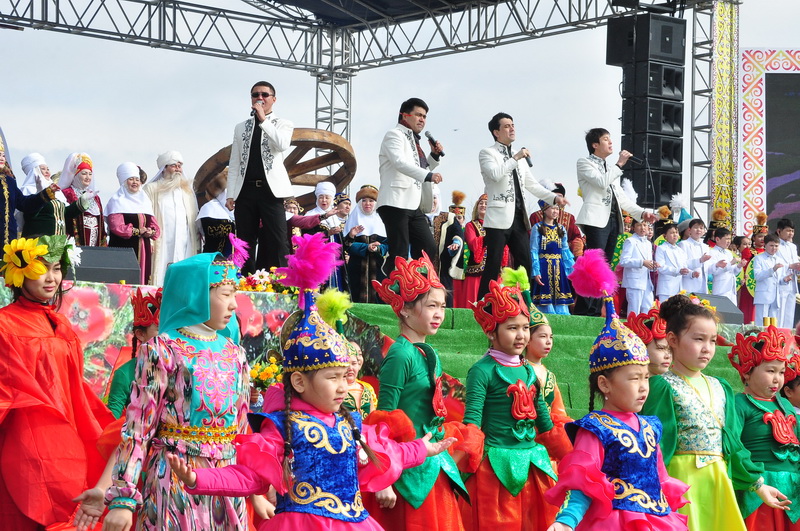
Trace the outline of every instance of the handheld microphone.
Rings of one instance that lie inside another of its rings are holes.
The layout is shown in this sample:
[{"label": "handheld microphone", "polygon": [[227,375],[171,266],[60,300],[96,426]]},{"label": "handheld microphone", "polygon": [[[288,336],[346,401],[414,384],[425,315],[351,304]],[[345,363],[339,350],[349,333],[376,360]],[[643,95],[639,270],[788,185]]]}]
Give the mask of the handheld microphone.
[{"label": "handheld microphone", "polygon": [[[529,167],[531,167],[533,166],[532,161],[530,155],[527,155],[525,158],[526,161]],[[524,146],[522,149],[526,149]]]},{"label": "handheld microphone", "polygon": [[[255,109],[251,109],[250,117],[255,116]],[[257,103],[261,105],[263,105],[263,102],[259,100]]]},{"label": "handheld microphone", "polygon": [[636,164],[643,165],[644,163],[644,161],[632,155],[629,158],[629,160]]},{"label": "handheld microphone", "polygon": [[[436,141],[433,136],[429,131],[425,131],[425,135],[431,143],[432,145],[436,145]],[[445,154],[442,150],[439,154],[440,157],[444,157],[446,155]]]}]

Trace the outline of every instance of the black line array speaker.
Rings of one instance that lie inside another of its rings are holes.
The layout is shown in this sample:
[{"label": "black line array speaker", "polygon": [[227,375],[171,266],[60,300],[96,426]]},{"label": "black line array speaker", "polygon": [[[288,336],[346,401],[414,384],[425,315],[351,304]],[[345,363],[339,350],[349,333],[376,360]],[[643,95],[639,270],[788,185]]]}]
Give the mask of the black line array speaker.
[{"label": "black line array speaker", "polygon": [[674,172],[654,171],[648,171],[644,169],[635,169],[628,173],[637,194],[637,204],[645,208],[651,208],[656,209],[661,206],[669,203],[673,195],[680,192],[682,188],[682,177],[681,173]]},{"label": "black line array speaker", "polygon": [[646,160],[650,169],[675,172],[682,172],[683,143],[681,138],[645,133],[637,133],[622,136],[622,148],[633,153],[638,157]]},{"label": "black line array speaker", "polygon": [[686,21],[680,18],[651,14],[611,18],[608,22],[606,64],[613,66],[622,66],[627,63],[654,61],[679,65],[683,65],[685,61]]},{"label": "black line array speaker", "polygon": [[697,295],[702,299],[707,299],[712,306],[716,307],[716,314],[721,317],[721,322],[725,324],[742,325],[744,324],[744,319],[743,314],[737,306],[726,297],[719,295],[706,294],[704,295]]},{"label": "black line array speaker", "polygon": [[[103,247],[91,247],[83,246],[81,250],[81,264],[76,267],[75,278],[82,281],[109,283],[118,283],[123,280],[128,284],[140,284],[140,267],[133,249],[129,248]],[[71,273],[67,278],[72,278]]]},{"label": "black line array speaker", "polygon": [[640,97],[650,97],[681,101],[684,97],[684,67],[655,62],[626,63],[623,67],[623,77],[622,94],[623,98]]},{"label": "black line array speaker", "polygon": [[626,132],[641,133],[652,133],[673,136],[682,136],[683,122],[683,103],[679,102],[652,98],[630,98],[623,100],[622,121],[622,130]]}]

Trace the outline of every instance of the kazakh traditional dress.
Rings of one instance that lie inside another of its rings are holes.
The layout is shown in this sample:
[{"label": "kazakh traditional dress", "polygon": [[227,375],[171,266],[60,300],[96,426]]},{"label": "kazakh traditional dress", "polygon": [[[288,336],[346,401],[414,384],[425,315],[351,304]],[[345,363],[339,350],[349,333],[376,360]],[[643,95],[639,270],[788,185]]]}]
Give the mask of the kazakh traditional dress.
[{"label": "kazakh traditional dress", "polygon": [[[4,174],[0,166],[0,234],[4,246],[12,240],[16,239],[18,231],[15,210],[31,214],[35,213],[47,202],[54,199],[54,193],[48,188],[32,195],[26,195],[18,188],[16,180],[12,173]],[[0,140],[0,150],[2,150],[2,144]]]},{"label": "kazakh traditional dress", "polygon": [[760,481],[760,474],[740,440],[741,423],[736,411],[733,390],[725,380],[703,375],[688,379],[669,370],[668,373],[650,378],[650,392],[642,412],[659,417],[664,428],[660,445],[669,474],[692,487],[686,496],[690,503],[679,510],[689,516],[689,528],[693,530],[712,531],[744,530],[745,526],[738,508],[734,489],[748,490]]},{"label": "kazakh traditional dress", "polygon": [[530,238],[532,265],[532,276],[540,276],[543,286],[533,281],[532,286],[533,303],[545,313],[569,314],[568,305],[574,302],[571,285],[567,276],[571,274],[574,263],[574,258],[568,246],[566,230],[561,227],[563,235],[559,237],[559,225],[549,225],[543,221],[532,227]]},{"label": "kazakh traditional dress", "polygon": [[101,201],[94,188],[94,181],[86,187],[76,175],[84,170],[93,171],[92,159],[85,153],[73,153],[67,158],[59,181],[59,185],[63,192],[68,204],[75,204],[85,194],[90,194],[89,206],[83,211],[65,217],[66,227],[66,233],[74,238],[78,246],[107,246],[104,215]]},{"label": "kazakh traditional dress", "polygon": [[[238,335],[235,316],[226,329],[219,332],[195,322],[205,322],[210,314],[208,296],[210,286],[236,282],[236,267],[215,254],[201,254],[171,265],[166,276],[159,334],[140,349],[125,423],[113,473],[113,486],[105,493],[109,508],[138,507],[136,529],[158,530],[169,529],[238,530],[247,524],[244,498],[190,495],[168,470],[166,455],[172,452],[184,458],[195,468],[216,468],[236,463],[233,438],[246,429],[249,392],[249,371],[244,352],[232,339]],[[141,490],[136,484],[142,479]]]},{"label": "kazakh traditional dress", "polygon": [[[348,391],[348,394],[345,398],[344,405],[351,410],[359,411],[363,419],[377,408],[378,399],[373,387],[367,382],[357,379]],[[359,407],[357,407],[357,394],[358,396]]]},{"label": "kazakh traditional dress", "polygon": [[[738,394],[735,399],[736,411],[741,427],[741,443],[750,453],[750,457],[762,475],[763,482],[777,489],[793,502],[784,510],[767,507],[756,493],[749,489],[740,489],[737,493],[739,505],[748,531],[800,531],[800,445],[798,424],[794,409],[789,401],[777,393],[770,398],[753,394],[755,388],[747,388],[747,392]],[[765,331],[743,335],[739,333],[728,357],[743,379],[763,362],[780,361],[786,364],[785,381],[791,381],[797,376],[800,369],[800,357],[795,356],[787,360],[786,338],[775,326],[769,326]],[[789,341],[795,340],[789,335]]]},{"label": "kazakh traditional dress", "polygon": [[[67,522],[78,505],[71,500],[97,480],[106,463],[94,446],[104,427],[115,420],[83,378],[84,358],[80,342],[67,318],[50,305],[31,301],[23,296],[0,311],[0,444],[0,528],[17,531],[38,531],[48,525]],[[51,262],[62,261],[65,237],[40,237],[38,246],[28,247],[33,250],[44,247],[48,252],[38,255]],[[13,274],[7,266],[2,268],[7,284],[11,285]],[[11,257],[6,253],[5,265]]]},{"label": "kazakh traditional dress", "polygon": [[[344,245],[349,257],[346,265],[350,291],[352,301],[359,303],[378,303],[372,284],[373,279],[379,282],[385,278],[382,268],[385,259],[388,254],[388,246],[385,227],[380,217],[374,209],[378,193],[378,189],[370,185],[364,185],[359,190],[356,196],[356,207],[350,215],[344,229]],[[364,212],[363,200],[372,200],[372,210],[368,213]],[[356,226],[362,226],[363,230],[354,236],[350,237],[350,231]],[[370,250],[370,244],[377,242],[376,250]]]}]

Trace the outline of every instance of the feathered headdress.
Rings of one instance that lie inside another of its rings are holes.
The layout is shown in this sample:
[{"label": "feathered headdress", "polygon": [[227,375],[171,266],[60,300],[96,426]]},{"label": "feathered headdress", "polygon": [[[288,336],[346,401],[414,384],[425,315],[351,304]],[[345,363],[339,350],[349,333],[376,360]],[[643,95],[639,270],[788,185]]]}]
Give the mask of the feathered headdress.
[{"label": "feathered headdress", "polygon": [[452,203],[449,208],[449,212],[451,212],[457,215],[465,215],[466,208],[462,204],[466,196],[463,191],[455,190],[452,193]]},{"label": "feathered headdress", "polygon": [[753,235],[760,234],[769,234],[769,229],[767,223],[768,215],[764,212],[758,212],[755,217],[757,222],[753,226]]},{"label": "feathered headdress", "polygon": [[249,244],[245,241],[239,238],[231,231],[228,236],[231,247],[231,252],[229,259],[235,264],[237,268],[241,269],[249,257]]},{"label": "feathered headdress", "polygon": [[569,277],[576,292],[583,297],[596,298],[603,298],[606,309],[606,320],[605,325],[592,346],[589,358],[590,372],[593,373],[630,364],[649,365],[649,358],[646,347],[640,338],[624,325],[619,319],[614,308],[612,294],[617,290],[617,280],[606,259],[603,251],[599,249],[590,249],[577,259],[572,273]]},{"label": "feathered headdress", "polygon": [[739,333],[737,334],[735,343],[728,356],[732,365],[739,373],[743,382],[744,376],[763,363],[771,361],[787,361],[787,346],[785,338],[776,327],[770,325],[763,331],[746,335]]}]

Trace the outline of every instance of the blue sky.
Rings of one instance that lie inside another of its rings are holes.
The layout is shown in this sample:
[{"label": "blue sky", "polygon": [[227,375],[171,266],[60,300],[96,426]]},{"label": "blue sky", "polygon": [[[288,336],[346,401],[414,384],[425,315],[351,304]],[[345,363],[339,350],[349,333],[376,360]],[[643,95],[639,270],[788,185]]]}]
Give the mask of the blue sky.
[{"label": "blue sky", "polygon": [[[114,171],[119,163],[132,160],[154,175],[156,154],[173,148],[185,157],[185,171],[190,177],[205,160],[231,141],[234,125],[249,115],[249,87],[258,79],[270,80],[277,88],[276,114],[290,119],[299,127],[314,127],[315,83],[311,76],[302,72],[37,30],[0,30],[6,76],[0,87],[0,124],[6,137],[15,172],[20,175],[21,157],[36,150],[44,155],[53,171],[60,170],[67,155],[74,151],[87,151],[95,161],[95,177],[105,203],[118,186]],[[483,188],[478,166],[478,150],[492,142],[485,123],[499,110],[513,114],[517,128],[517,147],[527,146],[533,152],[534,174],[565,183],[575,214],[581,204],[576,195],[575,160],[586,153],[582,138],[586,129],[598,126],[610,129],[618,147],[621,68],[605,66],[606,31],[604,27],[501,47],[366,71],[358,74],[354,79],[351,140],[360,164],[353,186],[369,183],[379,185],[377,155],[382,135],[394,125],[399,103],[412,95],[425,99],[431,108],[427,128],[444,144],[447,154],[441,167],[445,205],[450,203],[450,190],[457,188],[467,193],[467,204],[472,204]],[[796,27],[800,6],[797,0],[746,0],[741,7],[740,48],[800,48]],[[684,149],[688,154],[690,137],[685,135]],[[687,99],[685,129],[689,128]]]}]

